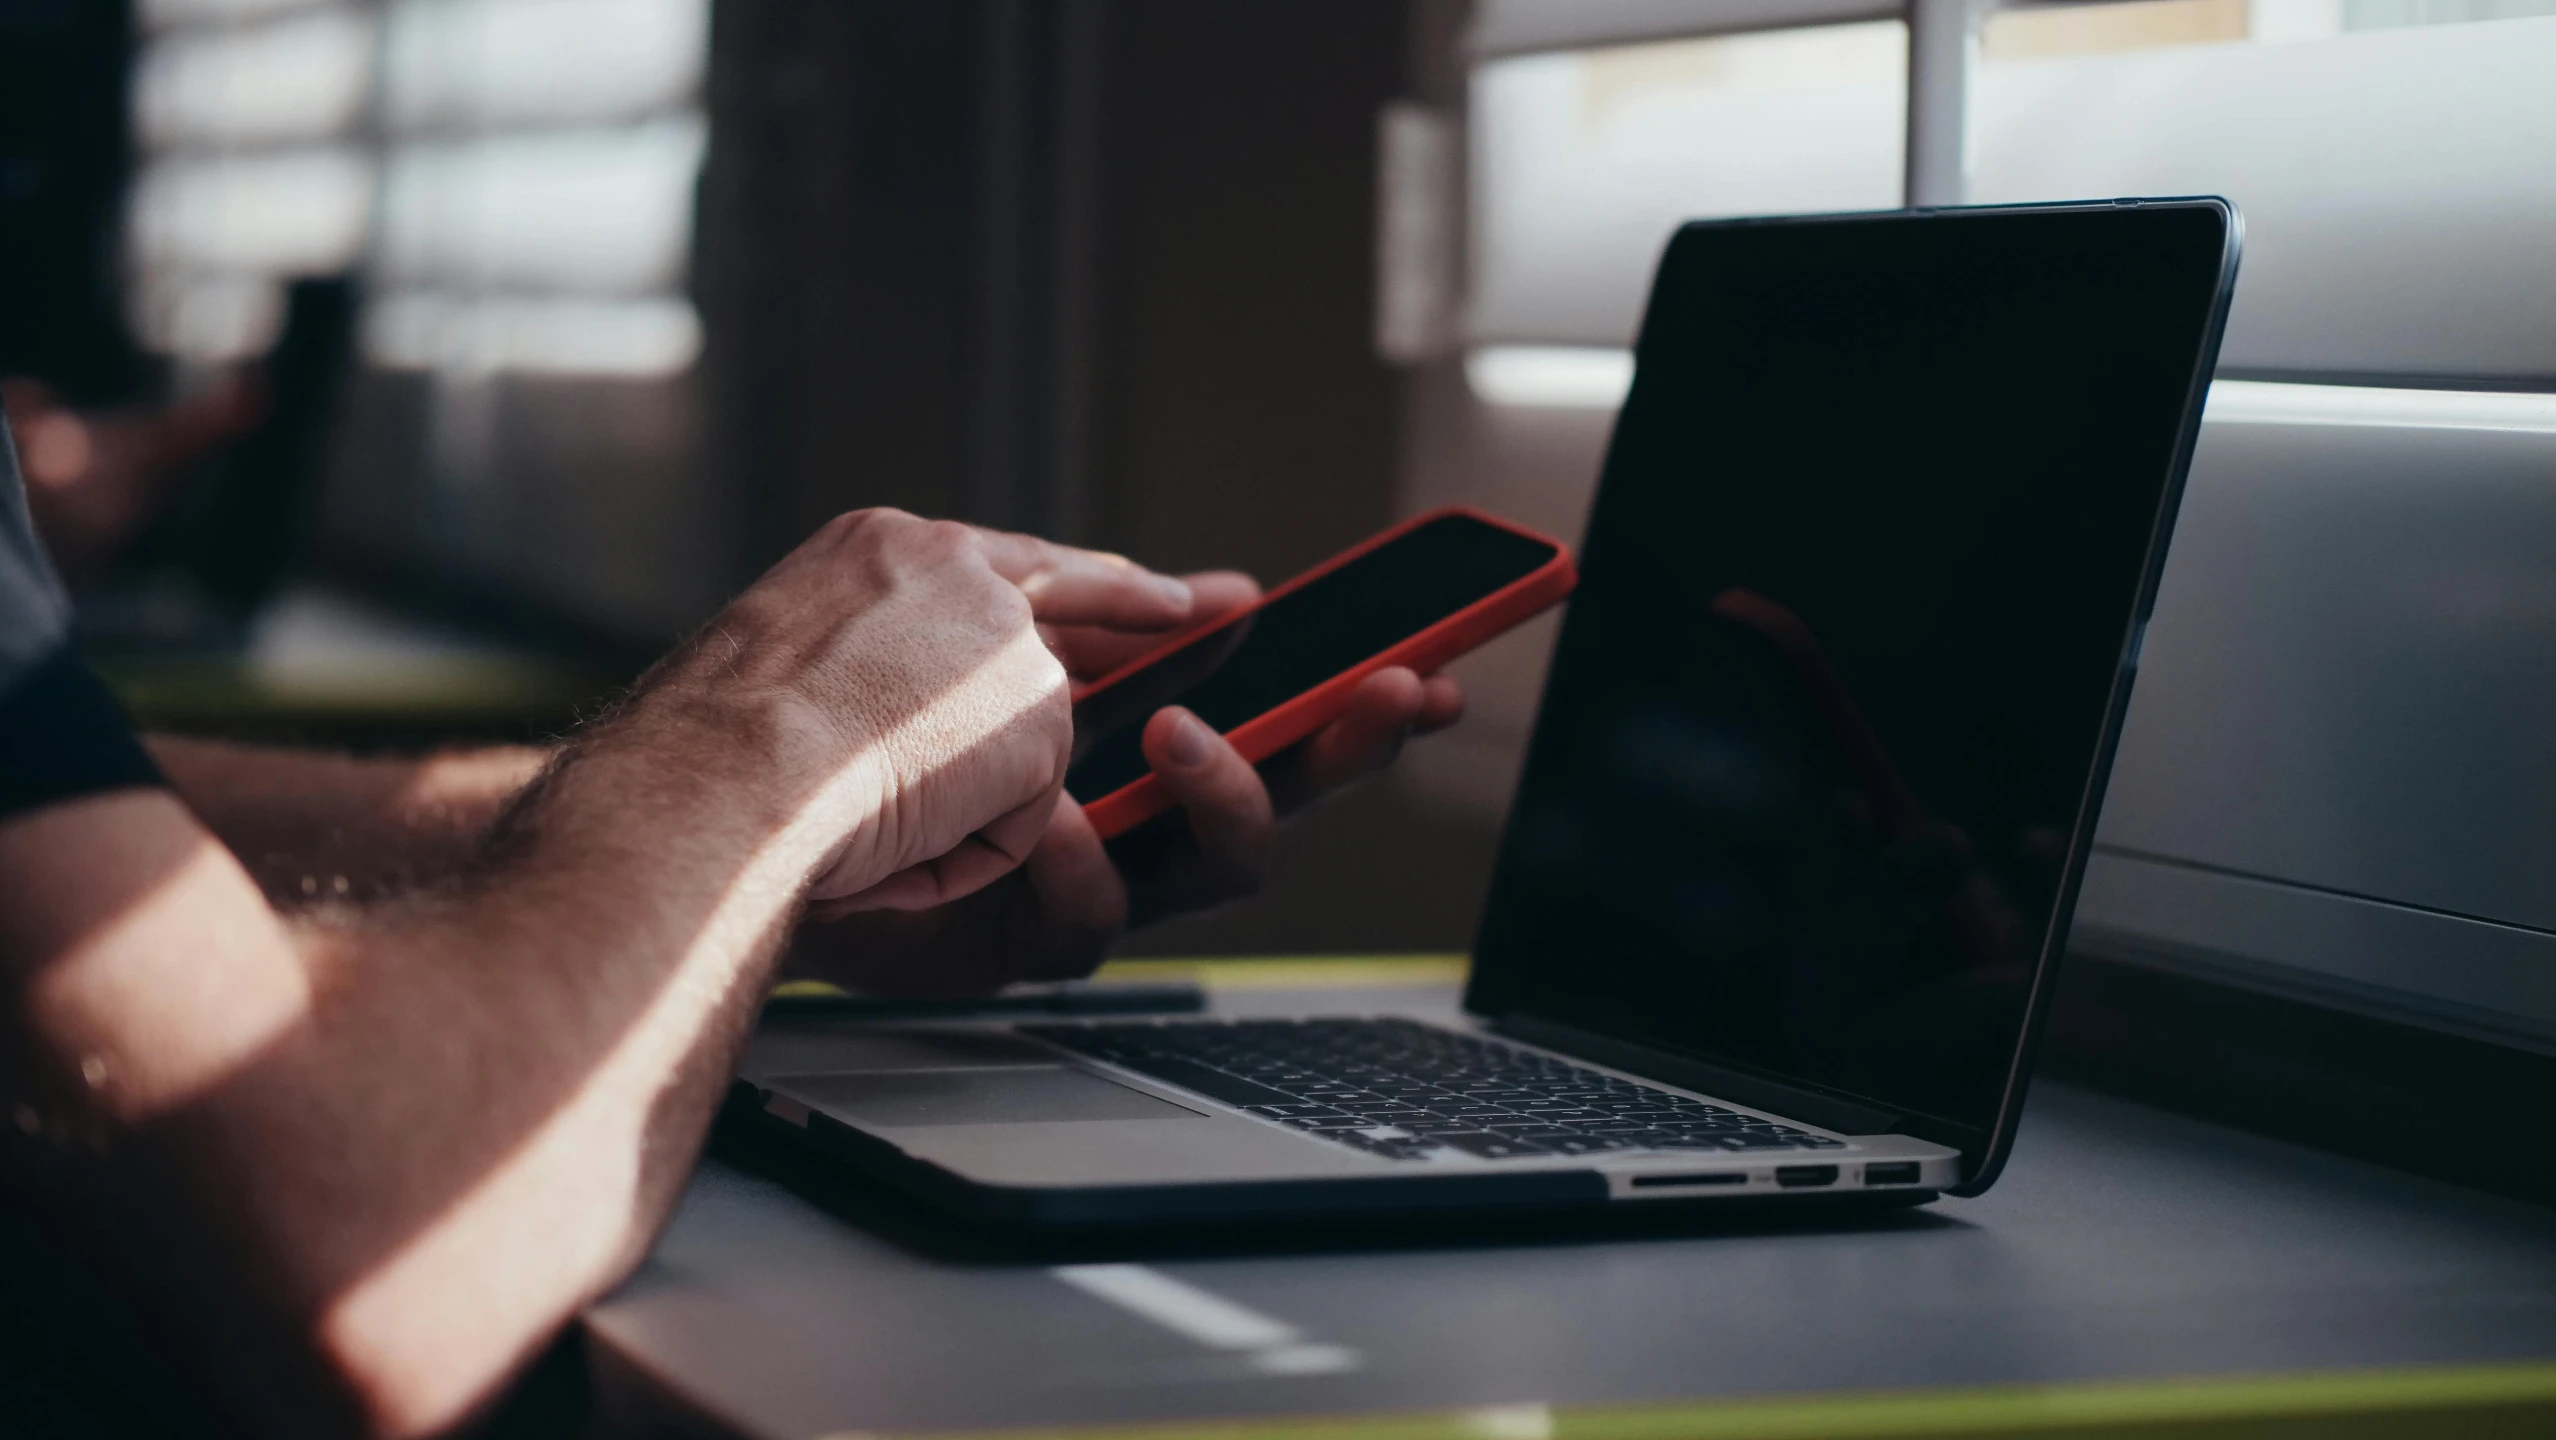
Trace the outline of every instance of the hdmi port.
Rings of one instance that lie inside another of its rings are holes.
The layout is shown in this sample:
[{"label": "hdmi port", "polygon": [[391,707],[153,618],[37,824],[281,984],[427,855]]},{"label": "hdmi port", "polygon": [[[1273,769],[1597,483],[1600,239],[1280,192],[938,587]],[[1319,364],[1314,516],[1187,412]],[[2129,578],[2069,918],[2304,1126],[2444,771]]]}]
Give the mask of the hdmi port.
[{"label": "hdmi port", "polygon": [[1796,1165],[1779,1167],[1775,1172],[1778,1185],[1787,1188],[1808,1188],[1832,1185],[1837,1181],[1840,1171],[1836,1165]]}]

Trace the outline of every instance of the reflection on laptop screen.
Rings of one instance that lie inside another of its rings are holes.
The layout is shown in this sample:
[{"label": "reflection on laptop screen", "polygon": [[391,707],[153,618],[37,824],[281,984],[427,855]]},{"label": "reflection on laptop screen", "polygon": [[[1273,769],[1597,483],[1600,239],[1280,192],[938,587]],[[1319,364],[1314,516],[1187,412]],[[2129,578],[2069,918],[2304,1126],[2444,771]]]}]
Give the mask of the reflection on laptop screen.
[{"label": "reflection on laptop screen", "polygon": [[2230,221],[2218,207],[2198,204],[1686,227],[1665,255],[1584,549],[1582,582],[1562,635],[1478,947],[1473,1009],[1553,1020],[1982,1129],[1992,1124],[2025,1027],[2026,999],[2093,817],[2079,811],[2110,745],[2115,690],[2161,511],[2174,484],[2196,370],[2207,366]]}]

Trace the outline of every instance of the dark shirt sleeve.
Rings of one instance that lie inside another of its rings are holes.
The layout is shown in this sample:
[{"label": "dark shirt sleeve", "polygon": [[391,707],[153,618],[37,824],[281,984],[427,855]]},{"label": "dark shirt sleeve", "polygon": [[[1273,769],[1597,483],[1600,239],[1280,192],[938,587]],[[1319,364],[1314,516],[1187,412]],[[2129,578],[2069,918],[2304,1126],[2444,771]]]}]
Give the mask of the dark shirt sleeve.
[{"label": "dark shirt sleeve", "polygon": [[70,604],[33,531],[13,444],[4,418],[0,418],[0,819],[41,806],[103,791],[164,783],[117,704],[70,648]]}]

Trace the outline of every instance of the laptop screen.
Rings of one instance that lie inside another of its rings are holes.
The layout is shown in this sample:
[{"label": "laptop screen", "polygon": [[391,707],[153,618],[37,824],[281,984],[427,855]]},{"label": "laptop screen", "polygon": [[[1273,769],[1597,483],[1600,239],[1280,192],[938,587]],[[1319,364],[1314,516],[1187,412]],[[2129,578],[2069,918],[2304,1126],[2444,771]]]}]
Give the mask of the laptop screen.
[{"label": "laptop screen", "polygon": [[2032,993],[2063,929],[2126,688],[2119,685],[2178,492],[2233,259],[2233,216],[2214,201],[1688,225],[1664,255],[1584,545],[1580,586],[1560,638],[1478,943],[1471,1009],[1553,1022],[1886,1109],[1911,1131],[1971,1147],[1994,1132],[2028,1035]]}]

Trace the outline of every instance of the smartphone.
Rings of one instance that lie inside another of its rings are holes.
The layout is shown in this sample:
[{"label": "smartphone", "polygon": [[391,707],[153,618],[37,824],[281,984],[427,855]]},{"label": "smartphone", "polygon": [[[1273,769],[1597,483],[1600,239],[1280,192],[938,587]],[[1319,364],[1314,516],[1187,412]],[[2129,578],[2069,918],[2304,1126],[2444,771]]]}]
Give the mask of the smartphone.
[{"label": "smartphone", "polygon": [[1472,509],[1449,507],[1405,521],[1267,593],[1255,606],[1183,634],[1074,694],[1076,754],[1065,783],[1104,839],[1124,833],[1171,806],[1141,751],[1140,736],[1149,718],[1167,704],[1184,705],[1257,764],[1337,718],[1357,684],[1379,669],[1403,665],[1427,674],[1561,601],[1577,581],[1568,549],[1555,540]]}]

